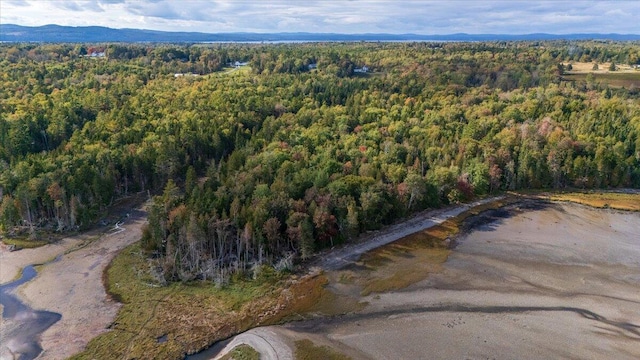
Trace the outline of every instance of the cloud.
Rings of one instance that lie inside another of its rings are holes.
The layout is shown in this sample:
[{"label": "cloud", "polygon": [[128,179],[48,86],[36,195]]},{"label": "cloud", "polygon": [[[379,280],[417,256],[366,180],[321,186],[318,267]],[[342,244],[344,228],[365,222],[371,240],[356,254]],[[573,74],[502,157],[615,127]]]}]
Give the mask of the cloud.
[{"label": "cloud", "polygon": [[65,0],[63,1],[47,1],[52,5],[61,9],[77,12],[91,11],[94,12],[104,12],[112,8],[113,5],[120,4],[125,4],[127,0]]},{"label": "cloud", "polygon": [[54,4],[62,9],[77,12],[91,11],[96,12],[103,12],[104,10],[97,2],[89,1],[60,1],[52,4]]},{"label": "cloud", "polygon": [[539,32],[565,33],[602,32],[639,33],[640,8],[636,0],[602,1],[576,0],[541,1],[467,0],[430,1],[422,0],[309,0],[304,2],[293,0],[67,0],[0,0],[0,21],[5,23],[9,21],[27,25],[42,25],[48,23],[67,25],[99,25],[119,28],[124,27],[145,28],[157,30],[219,32],[239,31],[264,32],[302,31],[356,33],[376,32],[436,34],[461,32],[474,33],[498,33],[517,34]]},{"label": "cloud", "polygon": [[6,4],[17,7],[27,7],[31,5],[25,0],[6,0]]},{"label": "cloud", "polygon": [[181,15],[175,11],[173,6],[165,2],[156,2],[152,3],[138,3],[130,5],[126,8],[129,12],[137,15],[148,17],[153,17],[165,19],[170,20],[175,20],[182,19]]}]

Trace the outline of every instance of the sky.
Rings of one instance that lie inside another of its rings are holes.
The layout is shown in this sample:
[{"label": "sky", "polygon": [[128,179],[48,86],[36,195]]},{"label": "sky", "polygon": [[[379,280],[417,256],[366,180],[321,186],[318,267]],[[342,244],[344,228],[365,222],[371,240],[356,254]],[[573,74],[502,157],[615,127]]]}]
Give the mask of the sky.
[{"label": "sky", "polygon": [[296,0],[31,0],[0,0],[0,23],[33,26],[52,24],[75,26],[104,26],[114,28],[132,28],[171,31],[188,31],[214,33],[227,32],[249,32],[270,33],[277,32],[356,33],[390,33],[441,34],[464,33],[476,34],[489,33],[509,34],[546,33],[560,34],[577,33],[611,33],[640,34],[640,0],[574,1],[554,0],[533,1],[515,0],[452,0],[448,1],[406,0]]}]

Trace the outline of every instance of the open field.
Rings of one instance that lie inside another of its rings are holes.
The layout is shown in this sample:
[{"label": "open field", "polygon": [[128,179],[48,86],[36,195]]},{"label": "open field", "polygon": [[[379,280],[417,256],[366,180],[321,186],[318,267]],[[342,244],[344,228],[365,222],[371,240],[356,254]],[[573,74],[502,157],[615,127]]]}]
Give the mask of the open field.
[{"label": "open field", "polygon": [[[593,69],[595,63],[591,62],[573,62],[569,63],[564,63],[565,69],[570,63],[573,69],[569,70],[565,70],[567,74],[583,74],[592,73],[597,74],[612,73],[609,69],[611,65],[611,62],[598,63],[598,69],[596,70]],[[640,72],[640,70],[637,70],[626,64],[616,64],[616,73],[631,73]]]},{"label": "open field", "polygon": [[[640,88],[640,70],[625,64],[616,64],[616,71],[610,71],[609,68],[611,64],[607,63],[598,64],[598,70],[593,70],[594,63],[571,63],[572,70],[566,70],[562,77],[565,81],[578,82],[583,82],[592,81],[608,85],[615,88]],[[567,63],[565,67],[569,64]]]},{"label": "open field", "polygon": [[[608,72],[610,73],[594,74],[593,77],[593,82],[605,84],[615,88],[621,88],[623,87],[628,89],[633,87],[636,88],[640,87],[640,73],[626,73]],[[587,82],[589,74],[566,74],[562,76],[565,81],[582,82]]]},{"label": "open field", "polygon": [[219,71],[204,75],[205,77],[224,76],[242,76],[246,75],[251,74],[252,70],[250,66],[245,65],[245,66],[238,67],[232,66],[234,67],[226,67]]}]

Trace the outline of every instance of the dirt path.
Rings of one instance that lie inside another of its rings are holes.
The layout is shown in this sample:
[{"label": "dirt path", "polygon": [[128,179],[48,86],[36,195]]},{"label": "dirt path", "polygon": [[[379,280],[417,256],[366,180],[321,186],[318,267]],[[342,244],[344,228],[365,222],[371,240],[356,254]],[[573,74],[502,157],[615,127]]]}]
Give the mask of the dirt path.
[{"label": "dirt path", "polygon": [[319,260],[315,265],[324,270],[337,270],[357,260],[362,254],[415,233],[442,223],[447,220],[458,215],[471,208],[505,198],[501,196],[480,200],[472,203],[459,205],[443,209],[433,210],[421,213],[414,217],[400,223],[389,226],[378,232],[373,233],[371,237],[360,243],[338,248],[321,255]]},{"label": "dirt path", "polygon": [[[46,310],[60,314],[62,318],[42,334],[40,344],[43,350],[38,359],[59,359],[66,358],[82,350],[91,339],[105,331],[115,317],[120,305],[107,297],[102,281],[103,272],[111,260],[121,249],[140,239],[143,225],[146,221],[146,213],[139,210],[131,212],[129,217],[119,227],[77,249],[72,250],[87,241],[87,236],[66,239],[56,244],[45,246],[37,249],[23,250],[11,253],[1,253],[3,283],[14,278],[21,268],[29,264],[41,263],[67,252],[60,260],[43,266],[36,278],[18,288],[16,292],[20,299],[34,311]],[[7,329],[13,325],[8,321],[4,321],[0,327],[2,332],[19,340],[20,336],[15,327]],[[20,348],[20,342],[7,338],[3,334],[3,344],[11,343],[14,348]],[[10,352],[15,354],[15,349],[4,349],[2,356]]]},{"label": "dirt path", "polygon": [[236,347],[242,345],[248,345],[260,353],[261,358],[273,360],[292,360],[294,359],[292,350],[282,339],[281,335],[277,334],[273,329],[262,327],[264,328],[255,328],[245,332],[233,338],[220,352],[214,359],[215,360],[222,358],[225,355],[230,352]]}]

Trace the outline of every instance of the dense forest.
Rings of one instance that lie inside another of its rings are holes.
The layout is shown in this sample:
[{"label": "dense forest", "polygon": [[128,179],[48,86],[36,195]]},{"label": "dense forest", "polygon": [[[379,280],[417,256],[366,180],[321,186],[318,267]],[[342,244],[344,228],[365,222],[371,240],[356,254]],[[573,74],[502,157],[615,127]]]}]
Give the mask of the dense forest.
[{"label": "dense forest", "polygon": [[289,44],[271,45],[128,45],[118,44],[72,45],[0,44],[0,232],[8,236],[22,233],[33,236],[40,230],[63,232],[92,226],[117,199],[141,192],[155,195],[149,210],[149,224],[141,242],[162,281],[202,279],[223,283],[233,274],[249,274],[263,264],[287,269],[293,261],[419,211],[506,190],[573,187],[580,188],[640,187],[640,93],[636,87],[611,87],[588,76],[585,81],[564,81],[565,63],[578,62],[640,64],[640,43],[558,42]]}]

